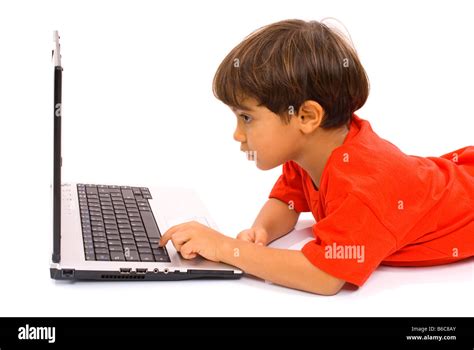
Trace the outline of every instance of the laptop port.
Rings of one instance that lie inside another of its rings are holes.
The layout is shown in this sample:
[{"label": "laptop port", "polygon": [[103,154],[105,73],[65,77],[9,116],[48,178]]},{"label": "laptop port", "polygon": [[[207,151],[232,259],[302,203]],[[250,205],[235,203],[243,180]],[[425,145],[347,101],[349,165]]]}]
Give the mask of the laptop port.
[{"label": "laptop port", "polygon": [[160,272],[159,271],[159,269],[158,268],[154,268],[153,272],[156,273]]},{"label": "laptop port", "polygon": [[130,268],[120,268],[120,273],[123,274],[128,274],[130,273],[132,269]]},{"label": "laptop port", "polygon": [[137,268],[136,271],[137,274],[144,274],[146,273],[148,269],[146,268]]},{"label": "laptop port", "polygon": [[62,277],[67,278],[72,278],[74,275],[74,270],[72,269],[63,269],[62,272]]},{"label": "laptop port", "polygon": [[165,273],[163,274],[168,274],[169,273],[169,269],[168,268],[164,268],[163,272]]}]

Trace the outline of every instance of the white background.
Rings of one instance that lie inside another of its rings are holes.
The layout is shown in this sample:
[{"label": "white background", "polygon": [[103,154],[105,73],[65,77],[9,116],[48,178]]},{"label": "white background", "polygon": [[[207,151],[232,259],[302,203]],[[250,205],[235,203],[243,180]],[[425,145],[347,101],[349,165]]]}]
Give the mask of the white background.
[{"label": "white background", "polygon": [[0,198],[0,316],[116,316],[206,315],[397,316],[474,316],[474,279],[472,259],[459,264],[423,269],[381,268],[358,291],[346,289],[334,297],[323,297],[275,286],[250,277],[235,281],[197,281],[154,283],[59,283],[49,279],[51,220],[53,70],[51,60],[52,30],[59,30],[62,42],[63,66],[63,181],[139,185],[183,185],[196,189],[223,233],[232,236],[250,226],[280,173],[280,167],[263,173],[247,160],[232,137],[236,121],[230,110],[212,95],[211,82],[218,65],[228,52],[252,31],[271,22],[291,18],[310,20],[334,16],[347,27],[371,82],[370,98],[357,115],[370,121],[374,130],[409,154],[434,157],[473,143],[472,83],[474,79],[473,9],[468,1],[399,1],[387,2],[361,1],[188,1],[1,1],[0,6],[0,137],[2,194]]}]

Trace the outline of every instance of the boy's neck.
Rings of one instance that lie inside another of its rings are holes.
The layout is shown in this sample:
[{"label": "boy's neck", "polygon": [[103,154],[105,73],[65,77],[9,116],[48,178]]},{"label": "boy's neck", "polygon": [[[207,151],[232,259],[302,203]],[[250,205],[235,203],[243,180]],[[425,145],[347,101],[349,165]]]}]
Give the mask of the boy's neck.
[{"label": "boy's neck", "polygon": [[340,128],[326,130],[319,127],[309,138],[299,153],[299,156],[295,160],[310,176],[315,186],[319,190],[322,173],[333,150],[342,145],[349,132],[349,126],[345,126]]}]

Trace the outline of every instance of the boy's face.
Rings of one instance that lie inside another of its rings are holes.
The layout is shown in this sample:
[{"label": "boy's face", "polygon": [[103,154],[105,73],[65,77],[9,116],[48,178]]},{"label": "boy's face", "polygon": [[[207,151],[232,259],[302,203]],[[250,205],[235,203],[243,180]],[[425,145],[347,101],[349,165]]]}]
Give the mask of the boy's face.
[{"label": "boy's face", "polygon": [[289,124],[284,124],[280,117],[265,107],[258,106],[256,100],[252,99],[247,99],[243,102],[244,107],[235,108],[231,108],[237,118],[237,126],[233,136],[235,140],[241,143],[241,151],[248,152],[254,157],[248,158],[255,160],[257,167],[262,170],[268,170],[278,166],[289,160],[295,159],[296,154],[301,144],[301,134],[293,118],[292,117]]}]

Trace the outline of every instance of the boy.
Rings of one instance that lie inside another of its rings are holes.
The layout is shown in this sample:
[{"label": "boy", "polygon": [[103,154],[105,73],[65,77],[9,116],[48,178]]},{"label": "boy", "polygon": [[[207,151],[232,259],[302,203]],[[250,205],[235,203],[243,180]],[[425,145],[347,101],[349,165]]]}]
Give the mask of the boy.
[{"label": "boy", "polygon": [[[216,72],[213,87],[215,96],[231,108],[238,120],[233,139],[241,143],[241,150],[252,154],[258,168],[264,170],[283,164],[283,172],[271,191],[269,198],[250,229],[242,231],[235,240],[193,221],[172,227],[164,234],[160,244],[165,245],[169,239],[186,260],[197,256],[234,265],[248,273],[281,285],[323,295],[335,295],[347,281],[360,287],[380,264],[400,266],[423,266],[445,264],[474,256],[474,146],[465,147],[440,157],[419,157],[406,155],[391,143],[379,137],[367,122],[353,113],[363,106],[368,96],[369,86],[366,74],[354,50],[339,33],[316,21],[287,20],[269,25],[254,32],[228,54]],[[298,251],[268,248],[266,244],[290,232],[299,218],[299,212],[312,212],[317,222],[313,227],[314,239]]]}]

